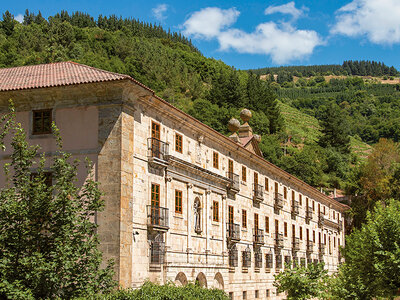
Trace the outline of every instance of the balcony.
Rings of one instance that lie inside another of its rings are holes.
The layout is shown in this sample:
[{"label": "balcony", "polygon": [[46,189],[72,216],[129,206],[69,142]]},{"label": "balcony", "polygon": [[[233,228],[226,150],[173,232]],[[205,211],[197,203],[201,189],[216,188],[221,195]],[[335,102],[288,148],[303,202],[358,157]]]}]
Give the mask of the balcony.
[{"label": "balcony", "polygon": [[262,202],[263,200],[263,189],[264,189],[262,185],[254,183],[254,191],[253,200],[258,203]]},{"label": "balcony", "polygon": [[228,241],[232,242],[236,242],[240,241],[240,226],[239,224],[231,223],[227,223],[227,235]]},{"label": "balcony", "polygon": [[324,226],[325,224],[325,216],[321,213],[319,213],[318,220],[318,227],[320,227],[320,228]]},{"label": "balcony", "polygon": [[164,263],[165,249],[165,243],[163,242],[154,241],[151,243],[150,250],[150,263],[154,265],[159,265]]},{"label": "balcony", "polygon": [[293,217],[294,216],[299,215],[299,202],[297,201],[292,201],[292,207],[291,212]]},{"label": "balcony", "polygon": [[279,193],[275,193],[274,200],[274,205],[275,209],[277,209],[278,210],[283,208],[284,201],[283,196],[283,195]]},{"label": "balcony", "polygon": [[336,222],[328,219],[326,218],[324,218],[322,224],[322,226],[329,227],[336,230],[340,232],[342,229],[342,222],[340,221]]},{"label": "balcony", "polygon": [[250,248],[246,248],[246,250],[244,251],[242,251],[242,260],[243,266],[244,268],[248,268],[251,267],[251,253]]},{"label": "balcony", "polygon": [[284,239],[283,234],[281,234],[277,233],[275,237],[275,246],[278,250],[279,249],[283,248],[284,244]]},{"label": "balcony", "polygon": [[273,268],[273,255],[272,253],[268,253],[267,255],[266,253],[266,259],[265,266],[268,271]]},{"label": "balcony", "polygon": [[238,251],[235,246],[235,248],[232,248],[229,252],[229,266],[232,267],[237,267],[238,265]]},{"label": "balcony", "polygon": [[240,184],[239,175],[232,172],[227,172],[227,177],[229,180],[229,182],[228,189],[234,193],[238,193],[240,189]]},{"label": "balcony", "polygon": [[309,241],[311,240],[307,241],[307,245],[306,252],[309,254],[313,253],[313,249],[314,245],[313,241]]},{"label": "balcony", "polygon": [[309,224],[310,220],[312,220],[313,216],[313,213],[311,208],[309,206],[306,210],[306,222],[308,222]]},{"label": "balcony", "polygon": [[322,256],[325,254],[325,244],[320,243],[319,246],[319,255]]},{"label": "balcony", "polygon": [[292,245],[293,251],[299,251],[300,249],[300,239],[296,237],[294,239],[293,237]]},{"label": "balcony", "polygon": [[264,230],[262,229],[255,229],[254,231],[253,240],[254,244],[260,245],[264,244]]},{"label": "balcony", "polygon": [[255,251],[255,268],[259,268],[258,269],[262,268],[262,253],[261,251],[257,251],[256,253]]},{"label": "balcony", "polygon": [[169,144],[166,143],[158,139],[154,138],[148,138],[147,142],[148,152],[148,159],[149,163],[155,167],[167,167],[169,163],[168,164],[169,150]]},{"label": "balcony", "polygon": [[147,207],[147,211],[148,227],[153,230],[157,231],[161,231],[163,232],[168,231],[169,227],[169,210],[166,208],[156,206],[148,205]]}]

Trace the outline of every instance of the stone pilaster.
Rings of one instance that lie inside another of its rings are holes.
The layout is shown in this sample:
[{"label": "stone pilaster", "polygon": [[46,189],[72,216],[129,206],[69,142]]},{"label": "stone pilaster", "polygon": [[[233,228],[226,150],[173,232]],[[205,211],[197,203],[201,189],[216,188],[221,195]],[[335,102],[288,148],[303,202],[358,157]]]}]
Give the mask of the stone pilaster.
[{"label": "stone pilaster", "polygon": [[210,246],[210,231],[211,225],[210,214],[211,198],[210,200],[211,191],[209,190],[206,191],[205,200],[205,206],[206,216],[205,221],[206,239],[206,251],[211,251]]},{"label": "stone pilaster", "polygon": [[187,211],[187,247],[188,259],[189,257],[189,253],[191,252],[192,248],[192,241],[191,237],[192,229],[192,220],[193,200],[193,186],[190,182],[187,185],[187,205],[186,203]]}]

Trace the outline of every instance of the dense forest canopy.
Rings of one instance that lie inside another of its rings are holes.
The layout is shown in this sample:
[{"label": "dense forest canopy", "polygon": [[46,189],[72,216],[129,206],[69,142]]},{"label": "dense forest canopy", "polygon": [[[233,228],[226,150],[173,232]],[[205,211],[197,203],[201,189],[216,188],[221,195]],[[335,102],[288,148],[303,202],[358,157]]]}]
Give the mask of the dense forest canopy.
[{"label": "dense forest canopy", "polygon": [[347,61],[344,61],[342,65],[335,65],[337,64],[328,65],[295,66],[269,67],[249,70],[258,75],[273,74],[278,74],[281,72],[285,72],[291,74],[291,76],[303,77],[307,77],[319,75],[347,75],[370,76],[383,76],[381,75],[396,76],[399,74],[398,70],[392,66],[388,67],[382,62],[359,60],[352,61],[351,59]]},{"label": "dense forest canopy", "polygon": [[11,13],[5,12],[0,23],[0,67],[8,67],[70,60],[111,71],[130,75],[151,88],[160,96],[221,133],[228,135],[227,123],[232,116],[238,118],[242,108],[249,108],[254,113],[250,123],[254,132],[262,136],[260,147],[265,158],[315,187],[322,187],[328,189],[354,187],[354,174],[367,155],[371,145],[383,137],[400,140],[400,90],[397,84],[383,84],[373,79],[368,81],[358,77],[324,78],[324,73],[345,74],[360,72],[376,72],[390,76],[398,73],[396,69],[388,67],[381,63],[358,61],[347,61],[342,65],[270,68],[269,72],[277,72],[276,76],[267,76],[266,80],[260,80],[260,71],[252,72],[236,70],[220,61],[203,56],[190,40],[179,33],[164,29],[160,26],[134,19],[125,19],[115,16],[99,16],[95,18],[85,13],[78,12],[70,13],[63,11],[45,19],[40,12],[32,13],[27,10],[22,23],[17,22]]}]

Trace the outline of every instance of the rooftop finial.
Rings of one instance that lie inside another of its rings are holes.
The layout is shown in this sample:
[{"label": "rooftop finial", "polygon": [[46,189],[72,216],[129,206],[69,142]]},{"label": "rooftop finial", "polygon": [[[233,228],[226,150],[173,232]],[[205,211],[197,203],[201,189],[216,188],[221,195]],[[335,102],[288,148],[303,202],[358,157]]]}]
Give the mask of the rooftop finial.
[{"label": "rooftop finial", "polygon": [[251,119],[252,115],[251,111],[247,109],[243,109],[240,114],[240,118],[244,121],[242,122],[247,122]]}]

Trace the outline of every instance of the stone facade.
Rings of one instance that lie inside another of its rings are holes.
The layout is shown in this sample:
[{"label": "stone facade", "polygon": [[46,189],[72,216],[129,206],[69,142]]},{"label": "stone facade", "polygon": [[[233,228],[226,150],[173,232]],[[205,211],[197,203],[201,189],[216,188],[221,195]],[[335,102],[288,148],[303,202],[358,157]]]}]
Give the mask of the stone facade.
[{"label": "stone facade", "polygon": [[[94,163],[95,175],[104,193],[105,210],[97,215],[98,231],[105,260],[115,259],[116,279],[125,287],[138,287],[147,279],[161,283],[171,281],[181,284],[197,280],[202,286],[222,288],[234,299],[279,298],[273,285],[273,274],[283,269],[286,260],[305,264],[323,260],[329,271],[334,273],[339,263],[339,245],[344,246],[343,214],[345,207],[260,157],[255,140],[243,146],[238,139],[225,137],[159,98],[150,90],[127,79],[118,81],[4,92],[0,92],[0,107],[5,111],[8,99],[12,98],[17,108],[17,117],[28,131],[31,125],[29,115],[33,109],[52,108],[57,125],[66,139],[64,149],[81,158],[88,156]],[[52,136],[30,136],[30,143],[41,143],[43,151],[50,153],[55,150]],[[2,164],[7,161],[9,152],[0,156]],[[83,169],[79,179],[80,184],[85,180]],[[4,185],[4,178],[0,176],[0,186]]]}]

